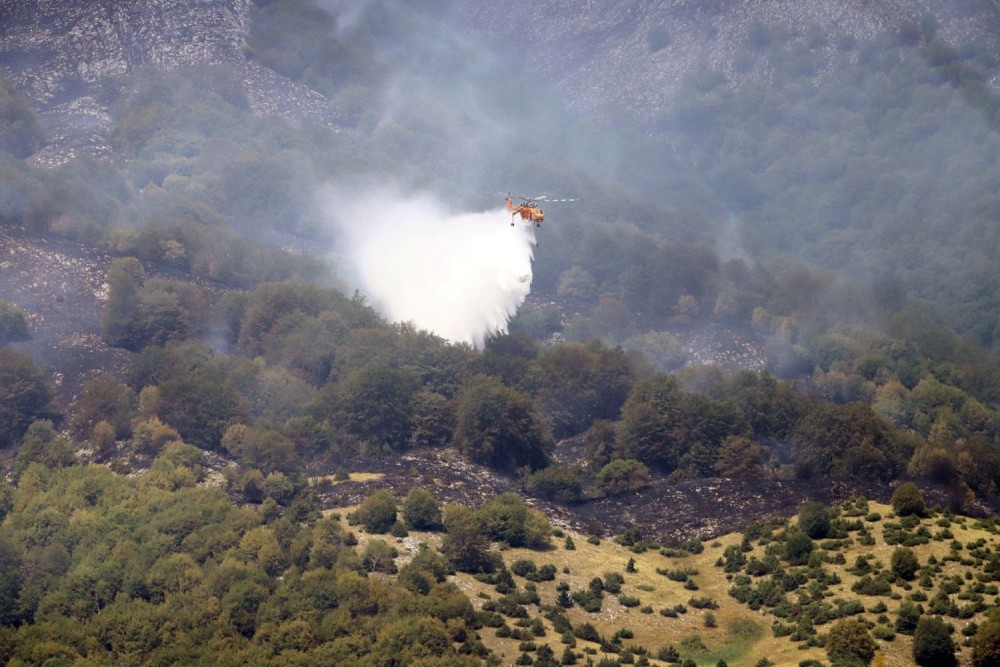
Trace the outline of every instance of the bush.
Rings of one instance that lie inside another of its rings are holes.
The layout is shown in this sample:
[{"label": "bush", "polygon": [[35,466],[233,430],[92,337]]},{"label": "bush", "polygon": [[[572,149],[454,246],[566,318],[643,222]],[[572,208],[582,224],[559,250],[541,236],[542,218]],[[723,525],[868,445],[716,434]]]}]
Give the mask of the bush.
[{"label": "bush", "polygon": [[403,519],[410,528],[416,530],[436,530],[441,528],[442,516],[441,505],[428,490],[418,487],[413,487],[407,494],[402,506]]},{"label": "bush", "polygon": [[870,664],[874,658],[877,647],[866,626],[861,621],[844,619],[839,621],[831,627],[826,643],[826,649],[827,655],[832,663],[844,662],[845,663],[860,662],[865,665]]},{"label": "bush", "polygon": [[397,507],[391,493],[385,489],[380,489],[369,496],[361,503],[353,515],[354,522],[362,524],[369,533],[386,533],[397,520]]},{"label": "bush", "polygon": [[912,515],[923,516],[926,512],[926,505],[922,494],[917,486],[911,482],[906,482],[898,487],[893,493],[890,501],[894,511],[900,517]]},{"label": "bush", "polygon": [[913,634],[913,656],[916,663],[926,667],[948,667],[956,664],[955,655],[955,645],[950,635],[950,629],[940,617],[934,616],[924,616],[919,621]]},{"label": "bush", "polygon": [[901,578],[907,581],[912,580],[920,566],[915,552],[908,547],[899,547],[894,550],[891,559],[891,566],[892,572]]},{"label": "bush", "polygon": [[829,510],[825,504],[817,501],[808,501],[801,507],[798,517],[798,524],[804,533],[813,539],[821,539],[827,537],[829,532],[831,519]]}]

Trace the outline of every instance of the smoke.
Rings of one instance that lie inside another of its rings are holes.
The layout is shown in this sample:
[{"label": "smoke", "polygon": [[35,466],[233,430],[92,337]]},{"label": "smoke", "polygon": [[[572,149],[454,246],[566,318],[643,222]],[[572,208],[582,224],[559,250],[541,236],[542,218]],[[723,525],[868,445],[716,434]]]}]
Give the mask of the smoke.
[{"label": "smoke", "polygon": [[511,228],[509,214],[502,208],[476,213],[453,213],[428,194],[405,196],[380,190],[359,196],[329,195],[326,206],[327,216],[338,236],[336,268],[349,287],[362,293],[383,316],[392,321],[410,322],[453,342],[466,342],[481,348],[489,334],[506,331],[507,324],[529,292],[532,274],[533,230],[520,223]]}]

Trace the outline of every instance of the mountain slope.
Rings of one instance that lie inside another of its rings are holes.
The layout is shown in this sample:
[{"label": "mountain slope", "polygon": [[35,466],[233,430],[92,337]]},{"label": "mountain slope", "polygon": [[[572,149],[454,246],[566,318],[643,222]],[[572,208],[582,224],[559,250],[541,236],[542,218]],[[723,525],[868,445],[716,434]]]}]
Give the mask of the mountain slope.
[{"label": "mountain slope", "polygon": [[[650,0],[628,3],[515,0],[496,3],[464,3],[456,10],[472,31],[484,39],[515,43],[527,68],[538,72],[575,106],[600,116],[625,110],[649,121],[662,111],[684,76],[705,66],[717,69],[736,81],[746,78],[767,81],[769,72],[765,55],[772,39],[782,34],[806,48],[823,50],[830,61],[839,50],[887,31],[913,28],[928,14],[935,16],[941,38],[955,46],[974,43],[995,57],[1000,57],[1000,4],[992,0],[953,1],[883,0],[854,0],[832,3],[821,0],[750,0],[746,1]],[[995,87],[1000,80],[995,66],[991,82]]]}]

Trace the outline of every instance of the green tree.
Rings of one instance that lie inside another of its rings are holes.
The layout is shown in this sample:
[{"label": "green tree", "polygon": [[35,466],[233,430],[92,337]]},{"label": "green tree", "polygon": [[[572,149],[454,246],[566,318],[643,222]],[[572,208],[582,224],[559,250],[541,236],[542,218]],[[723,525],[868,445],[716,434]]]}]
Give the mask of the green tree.
[{"label": "green tree", "polygon": [[131,434],[131,421],[137,406],[137,398],[134,392],[126,385],[109,373],[102,373],[84,384],[70,424],[78,437],[87,437],[98,422],[105,421],[114,427],[116,438],[126,439]]},{"label": "green tree", "polygon": [[11,342],[26,340],[30,337],[28,330],[26,317],[24,312],[21,308],[14,304],[6,301],[0,300],[0,348]]},{"label": "green tree", "polygon": [[926,505],[922,494],[917,486],[912,482],[905,482],[898,487],[893,493],[891,497],[890,502],[896,514],[900,516],[906,516],[910,515],[923,516],[926,512]]},{"label": "green tree", "polygon": [[801,420],[793,437],[793,454],[800,477],[807,477],[813,473],[853,478],[857,477],[875,480],[889,480],[902,472],[912,453],[909,443],[865,403],[854,403],[843,405],[820,403]]},{"label": "green tree", "polygon": [[416,530],[438,530],[442,524],[442,512],[441,505],[433,495],[425,489],[420,487],[414,487],[407,493],[402,506],[402,518],[410,528]]},{"label": "green tree", "polygon": [[914,551],[908,547],[900,546],[895,549],[891,557],[891,568],[894,573],[901,578],[908,581],[913,579],[920,566],[919,561]]},{"label": "green tree", "polygon": [[0,351],[0,446],[8,446],[18,441],[31,423],[37,419],[51,419],[57,416],[54,405],[53,391],[46,377],[28,355],[2,347]]},{"label": "green tree", "polygon": [[802,565],[806,563],[814,547],[813,540],[804,531],[796,529],[791,529],[786,532],[785,541],[785,557],[791,565]]},{"label": "green tree", "polygon": [[763,476],[764,471],[763,465],[764,457],[760,445],[745,436],[728,436],[722,441],[716,461],[713,468],[721,476],[731,478],[751,478]]},{"label": "green tree", "polygon": [[798,517],[798,524],[805,534],[814,539],[822,539],[827,536],[830,528],[830,512],[828,507],[824,503],[816,501],[807,501],[801,508]]},{"label": "green tree", "polygon": [[371,533],[386,533],[397,519],[397,507],[391,492],[385,489],[379,489],[364,499],[353,514],[354,520],[363,525]]},{"label": "green tree", "polygon": [[563,503],[571,503],[580,499],[583,493],[583,484],[579,472],[575,469],[552,465],[534,472],[525,480],[525,487],[528,493],[543,498]]},{"label": "green tree", "polygon": [[512,547],[526,546],[530,548],[548,547],[550,543],[551,528],[543,514],[528,507],[516,493],[504,493],[483,504],[476,513],[482,532],[492,540],[505,542]]},{"label": "green tree", "polygon": [[446,534],[442,537],[441,551],[458,570],[469,572],[487,571],[492,568],[489,553],[489,539],[481,532],[479,522],[475,513],[467,507],[457,504],[447,504],[443,510],[443,522]]},{"label": "green tree", "polygon": [[420,387],[418,378],[412,372],[380,365],[370,365],[350,373],[344,381],[337,386],[337,399],[335,413],[347,432],[380,449],[401,451],[409,444],[415,396]]},{"label": "green tree", "polygon": [[101,335],[109,345],[135,350],[141,348],[140,336],[136,329],[135,319],[139,311],[140,293],[146,279],[146,273],[141,263],[135,257],[127,257],[114,260],[108,270],[107,279],[109,288],[108,297],[102,316],[101,327]]},{"label": "green tree", "polygon": [[22,92],[17,90],[7,73],[0,73],[0,151],[9,153],[21,158],[26,158],[36,151],[43,143],[45,139],[44,127],[33,107],[30,99]]},{"label": "green tree", "polygon": [[1000,667],[1000,621],[994,620],[988,620],[979,626],[978,630],[971,641],[971,664],[975,667]]},{"label": "green tree", "polygon": [[955,645],[950,635],[950,630],[944,621],[938,616],[924,616],[919,620],[913,635],[913,656],[916,664],[928,667],[947,667],[957,664],[955,657]]},{"label": "green tree", "polygon": [[650,474],[648,469],[642,462],[632,459],[615,459],[606,465],[598,472],[597,479],[598,488],[607,495],[612,495],[634,491],[650,485]]},{"label": "green tree", "polygon": [[477,374],[467,380],[457,397],[457,415],[455,442],[470,460],[496,469],[511,472],[523,466],[538,470],[547,464],[547,450],[552,446],[552,439],[529,396],[503,385],[495,378]]},{"label": "green tree", "polygon": [[49,420],[38,420],[32,423],[25,434],[18,452],[14,470],[14,478],[19,478],[31,463],[39,463],[50,468],[66,467],[75,464],[75,456],[72,444],[56,433],[53,423]]},{"label": "green tree", "polygon": [[843,619],[831,626],[826,642],[826,650],[828,658],[835,664],[841,662],[848,663],[859,662],[864,665],[869,665],[874,658],[877,647],[867,628],[862,622],[852,619]]}]

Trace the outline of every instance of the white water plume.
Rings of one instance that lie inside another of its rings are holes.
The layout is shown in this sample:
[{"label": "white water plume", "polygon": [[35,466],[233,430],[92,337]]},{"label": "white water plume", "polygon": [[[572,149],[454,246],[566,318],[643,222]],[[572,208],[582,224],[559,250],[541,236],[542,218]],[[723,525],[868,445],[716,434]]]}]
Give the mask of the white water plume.
[{"label": "white water plume", "polygon": [[467,342],[481,348],[487,335],[506,331],[507,324],[530,290],[534,240],[531,228],[520,222],[512,228],[510,214],[502,208],[478,213],[451,213],[430,195],[403,196],[375,193],[347,198],[333,195],[327,210],[340,235],[338,269],[351,288],[360,291],[384,317],[392,321],[408,322],[455,342]]}]

